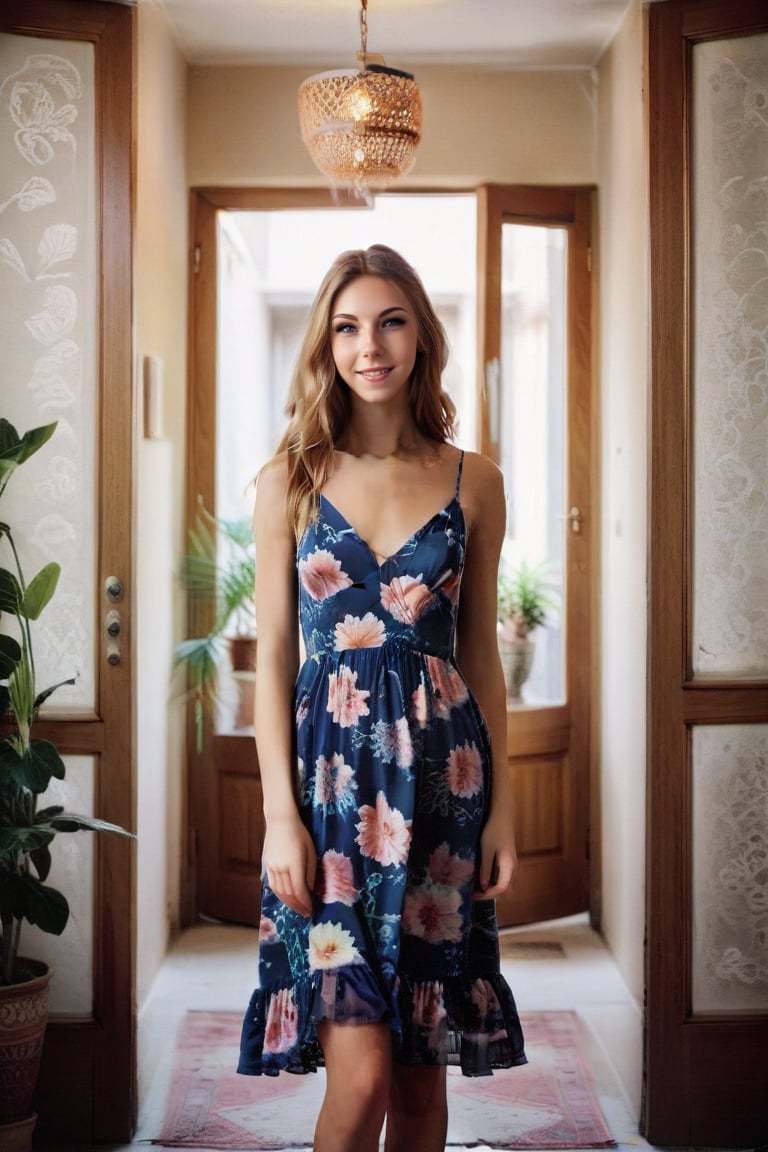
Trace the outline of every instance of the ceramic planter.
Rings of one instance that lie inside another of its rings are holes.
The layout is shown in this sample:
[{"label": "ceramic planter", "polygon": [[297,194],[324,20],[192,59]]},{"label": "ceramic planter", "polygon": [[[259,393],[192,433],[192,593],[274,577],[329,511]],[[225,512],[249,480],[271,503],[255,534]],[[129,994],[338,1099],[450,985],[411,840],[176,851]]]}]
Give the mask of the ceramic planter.
[{"label": "ceramic planter", "polygon": [[508,700],[519,703],[522,693],[522,688],[529,676],[532,668],[535,646],[533,641],[528,638],[507,638],[500,631],[498,640]]},{"label": "ceramic planter", "polygon": [[48,987],[52,972],[51,967],[42,962],[19,958],[18,967],[29,976],[23,982],[0,986],[0,1148],[21,1152],[29,1148],[36,1117],[30,1112],[39,1069],[48,1014]]}]

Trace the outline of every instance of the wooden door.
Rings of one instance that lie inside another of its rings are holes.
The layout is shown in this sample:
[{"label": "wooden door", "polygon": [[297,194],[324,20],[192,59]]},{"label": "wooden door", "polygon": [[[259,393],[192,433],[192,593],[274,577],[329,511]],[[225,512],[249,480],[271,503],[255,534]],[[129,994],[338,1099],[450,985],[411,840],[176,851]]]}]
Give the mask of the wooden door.
[{"label": "wooden door", "polygon": [[[4,392],[3,413],[21,430],[58,419],[58,430],[33,463],[43,469],[36,484],[24,489],[24,550],[34,564],[57,558],[63,566],[59,589],[41,620],[36,656],[48,683],[75,672],[77,685],[57,692],[46,706],[37,733],[55,743],[65,758],[68,788],[101,819],[134,828],[132,640],[132,462],[134,448],[131,291],[133,10],[126,5],[86,1],[8,0],[3,6],[1,102],[4,252],[11,239],[19,260],[3,261],[1,270],[3,371],[15,373]],[[74,912],[61,938],[47,937],[24,926],[22,948],[53,963],[52,1005],[35,1105],[39,1116],[35,1138],[53,1146],[128,1141],[135,1121],[134,862],[132,841],[119,837],[81,833],[57,838],[49,884],[62,889]],[[120,614],[120,636],[107,636],[105,616],[110,610]]]},{"label": "wooden door", "polygon": [[[515,801],[519,867],[512,887],[498,902],[499,923],[510,925],[561,917],[587,910],[598,920],[597,851],[590,852],[590,836],[597,836],[597,784],[593,761],[592,688],[596,650],[592,610],[597,578],[597,520],[593,388],[591,363],[590,190],[485,187],[479,190],[479,363],[481,449],[503,466],[507,490],[508,536],[523,534],[513,520],[525,518],[527,506],[541,506],[541,535],[550,553],[526,557],[532,564],[551,559],[560,584],[560,644],[547,688],[508,708],[509,769]],[[537,351],[517,353],[515,341],[546,342],[546,364],[536,364]],[[533,297],[520,289],[527,278],[542,278],[541,292]],[[539,441],[524,464],[514,456],[530,451],[534,423],[541,424]],[[549,392],[527,403],[523,394],[533,388]],[[543,254],[531,262],[524,253],[537,243]],[[537,645],[552,641],[541,629],[534,635]],[[521,250],[515,266],[515,244]]]},{"label": "wooden door", "polygon": [[[230,922],[257,924],[259,919],[261,856],[263,837],[262,788],[252,729],[225,730],[207,716],[201,754],[197,753],[193,734],[188,740],[189,754],[191,868],[194,877],[195,907],[185,910],[190,920],[198,912]],[[197,189],[191,198],[192,238],[190,297],[190,395],[188,429],[188,475],[187,506],[190,525],[194,523],[201,499],[208,510],[216,513],[217,339],[219,328],[218,258],[219,246],[217,219],[220,212],[239,208],[257,210],[315,207],[331,208],[334,202],[329,190]],[[204,621],[190,618],[193,636]]]},{"label": "wooden door", "polygon": [[752,1147],[768,1143],[768,945],[766,937],[768,810],[768,627],[765,609],[765,510],[768,488],[765,381],[768,145],[767,109],[768,13],[762,0],[672,0],[650,6],[648,36],[651,262],[651,432],[648,772],[646,1081],[644,1131],[653,1144]]}]

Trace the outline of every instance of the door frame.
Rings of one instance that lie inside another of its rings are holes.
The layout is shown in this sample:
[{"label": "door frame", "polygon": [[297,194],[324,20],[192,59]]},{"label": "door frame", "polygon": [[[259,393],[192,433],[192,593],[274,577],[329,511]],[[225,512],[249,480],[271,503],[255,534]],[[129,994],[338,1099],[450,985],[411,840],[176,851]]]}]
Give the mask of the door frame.
[{"label": "door frame", "polygon": [[[558,850],[520,856],[518,874],[528,869],[540,876],[538,883],[554,893],[577,913],[587,902],[592,926],[598,930],[601,919],[601,876],[599,714],[599,676],[598,595],[600,552],[599,444],[599,395],[595,348],[595,318],[598,312],[597,279],[592,273],[592,222],[595,216],[596,194],[594,187],[549,187],[483,185],[478,188],[478,426],[481,431],[480,449],[498,463],[498,444],[492,441],[486,393],[486,365],[501,358],[501,233],[504,222],[561,228],[567,231],[567,435],[577,436],[582,449],[566,461],[567,508],[576,505],[582,509],[581,532],[567,533],[566,571],[579,573],[567,602],[566,637],[571,658],[567,667],[567,702],[557,707],[508,710],[508,746],[511,773],[539,771],[547,765],[559,764],[565,819]],[[514,887],[499,900],[499,922],[513,924],[531,921],[528,909],[517,900]],[[579,673],[583,665],[588,669],[586,680]],[[561,915],[553,901],[552,916]]]},{"label": "door frame", "polygon": [[768,1049],[768,1014],[694,1013],[692,1003],[692,732],[694,725],[756,723],[768,716],[768,682],[695,680],[691,664],[693,462],[691,350],[693,325],[690,130],[690,79],[694,43],[768,30],[763,0],[668,0],[650,6],[646,16],[649,148],[650,241],[651,406],[649,535],[647,916],[644,1131],[653,1144],[729,1146],[764,1144],[768,1133],[765,1105],[766,1053]]},{"label": "door frame", "polygon": [[[216,217],[219,210],[276,210],[298,208],[364,207],[356,198],[346,199],[326,188],[199,187],[190,190],[189,391],[187,434],[187,524],[192,527],[201,498],[208,509],[215,509],[216,395],[216,335],[208,319],[217,313],[216,263],[209,257],[216,244]],[[568,275],[574,279],[575,261],[583,261],[584,271],[591,272],[590,220],[594,217],[594,188],[502,188],[495,185],[457,189],[429,188],[407,190],[415,194],[474,194],[478,208],[478,270],[482,270],[488,254],[488,206],[499,210],[505,195],[513,193],[526,200],[528,221],[567,226],[571,235]],[[578,821],[583,828],[583,866],[588,904],[593,927],[599,927],[601,913],[600,892],[599,710],[596,690],[584,706],[587,730],[577,733],[588,767],[589,803],[575,791],[571,802],[582,807]],[[578,276],[579,293],[568,341],[570,350],[569,375],[578,375],[580,398],[570,416],[585,422],[584,435],[589,443],[598,443],[598,394],[594,340],[596,276]],[[599,501],[598,454],[592,451],[588,462],[590,475],[578,478],[585,491],[585,523],[590,527],[576,543],[591,574],[590,599],[576,626],[588,659],[592,684],[598,686],[597,588],[599,555]],[[200,813],[207,830],[202,835],[209,845],[215,839],[220,801],[199,757],[190,756],[187,768],[190,819],[188,865],[190,882],[181,884],[188,897],[183,909],[183,923],[193,922],[196,913],[197,867],[200,827],[194,813]],[[567,710],[562,708],[556,732],[544,731],[543,712],[532,718],[530,746],[535,756],[549,757],[572,738]],[[208,719],[204,742],[208,762],[216,759],[211,743],[212,730]],[[484,279],[478,276],[478,311],[484,309]],[[484,356],[483,329],[478,325],[478,351]],[[479,443],[485,451],[489,448],[486,431]],[[190,736],[187,746],[193,750],[196,741]]]},{"label": "door frame", "polygon": [[[20,35],[93,43],[95,56],[96,218],[94,225],[99,242],[97,279],[98,418],[96,581],[96,704],[93,714],[57,717],[53,704],[50,717],[38,722],[38,735],[52,741],[64,755],[89,755],[96,761],[94,807],[96,816],[130,829],[135,829],[134,662],[132,611],[134,602],[133,525],[135,430],[133,359],[133,336],[134,90],[135,9],[129,5],[91,0],[6,0],[2,13],[4,31]],[[48,1023],[36,1096],[36,1139],[48,1144],[120,1143],[131,1139],[136,1120],[135,945],[136,941],[135,854],[133,843],[122,836],[94,836],[93,1008],[88,1018],[52,1017]],[[117,576],[123,585],[119,665],[109,664],[102,617],[109,607],[103,589],[107,576]]]}]

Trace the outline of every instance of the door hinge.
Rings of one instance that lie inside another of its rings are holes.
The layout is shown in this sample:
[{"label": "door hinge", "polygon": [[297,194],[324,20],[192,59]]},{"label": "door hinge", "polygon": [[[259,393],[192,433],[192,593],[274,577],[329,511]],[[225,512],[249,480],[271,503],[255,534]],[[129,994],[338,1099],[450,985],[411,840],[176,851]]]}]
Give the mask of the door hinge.
[{"label": "door hinge", "polygon": [[201,261],[201,247],[198,243],[194,248],[193,255],[193,270],[195,275],[199,274]]},{"label": "door hinge", "polygon": [[590,274],[592,270],[592,250],[591,245],[588,245],[586,255],[587,270]]}]

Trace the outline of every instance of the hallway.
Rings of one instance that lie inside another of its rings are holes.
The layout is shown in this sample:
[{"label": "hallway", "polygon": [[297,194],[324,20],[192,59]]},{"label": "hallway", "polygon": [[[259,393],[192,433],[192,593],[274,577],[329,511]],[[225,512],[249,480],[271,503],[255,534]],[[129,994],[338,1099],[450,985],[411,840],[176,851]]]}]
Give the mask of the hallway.
[{"label": "hallway", "polygon": [[[599,936],[589,928],[586,915],[503,932],[501,964],[522,1011],[575,1009],[583,1026],[583,1038],[602,1111],[620,1149],[650,1148],[637,1131],[637,1101],[631,1101],[622,1080],[639,1096],[641,1021],[618,972]],[[185,932],[173,947],[154,984],[139,1020],[139,1063],[140,1115],[134,1145],[149,1145],[161,1130],[178,1026],[188,1008],[244,1010],[250,996],[255,970],[255,931],[247,928],[203,923]]]}]

